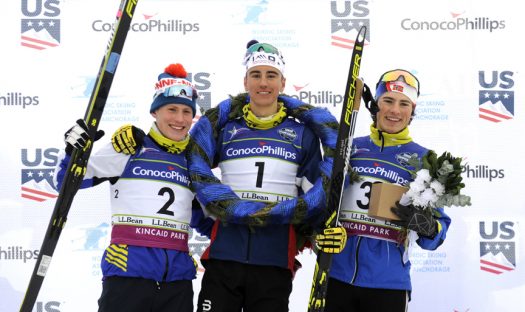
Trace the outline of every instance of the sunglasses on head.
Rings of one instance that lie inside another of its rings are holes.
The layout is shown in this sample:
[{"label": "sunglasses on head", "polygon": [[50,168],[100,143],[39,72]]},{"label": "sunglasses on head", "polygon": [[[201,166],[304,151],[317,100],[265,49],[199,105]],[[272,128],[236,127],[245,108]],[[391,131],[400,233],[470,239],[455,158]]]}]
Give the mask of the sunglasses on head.
[{"label": "sunglasses on head", "polygon": [[260,52],[262,51],[266,53],[276,54],[280,54],[278,49],[272,45],[265,43],[258,43],[251,45],[247,50],[247,55],[248,53],[250,54],[256,52]]},{"label": "sunglasses on head", "polygon": [[193,89],[191,86],[185,85],[173,85],[171,86],[166,88],[162,90],[158,90],[155,95],[155,98],[161,94],[165,96],[166,97],[183,97],[192,100],[193,96]]},{"label": "sunglasses on head", "polygon": [[420,87],[418,79],[412,74],[410,72],[403,70],[398,69],[390,71],[389,71],[383,74],[378,82],[402,81],[409,85],[413,87],[417,90],[417,94],[419,95],[419,89]]}]

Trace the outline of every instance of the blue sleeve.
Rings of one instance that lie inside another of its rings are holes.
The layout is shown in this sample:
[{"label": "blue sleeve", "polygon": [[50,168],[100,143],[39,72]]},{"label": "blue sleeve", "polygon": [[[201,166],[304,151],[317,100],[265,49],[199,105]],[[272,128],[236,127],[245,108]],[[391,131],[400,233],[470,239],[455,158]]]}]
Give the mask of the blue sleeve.
[{"label": "blue sleeve", "polygon": [[302,140],[302,146],[304,157],[300,167],[296,176],[300,178],[305,178],[312,184],[314,184],[320,175],[319,165],[322,160],[322,156],[320,146],[320,141],[318,137],[307,127],[305,127]]},{"label": "blue sleeve", "polygon": [[[65,157],[60,161],[58,170],[57,170],[55,174],[56,174],[57,190],[60,190],[65,176],[70,159],[70,155],[65,154]],[[93,179],[88,179],[90,180],[83,180],[81,184],[80,188],[88,188],[93,186]]]},{"label": "blue sleeve", "polygon": [[443,208],[436,208],[437,216],[437,222],[439,222],[438,228],[438,232],[435,237],[431,238],[421,236],[417,241],[418,245],[422,248],[426,250],[434,250],[438,248],[444,241],[446,237],[446,234],[451,223],[451,218],[445,213]]},{"label": "blue sleeve", "polygon": [[212,218],[205,216],[204,212],[199,202],[195,198],[192,203],[192,215],[190,225],[192,228],[196,229],[199,234],[206,236],[210,238],[212,229],[214,222]]}]

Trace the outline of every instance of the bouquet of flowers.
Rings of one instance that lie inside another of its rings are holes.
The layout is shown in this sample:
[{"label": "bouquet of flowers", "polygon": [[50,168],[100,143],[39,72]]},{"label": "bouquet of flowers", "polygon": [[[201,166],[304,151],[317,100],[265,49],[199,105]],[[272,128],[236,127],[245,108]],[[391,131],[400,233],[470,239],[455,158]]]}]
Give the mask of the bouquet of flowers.
[{"label": "bouquet of flowers", "polygon": [[410,158],[408,163],[416,169],[412,173],[414,181],[409,184],[409,190],[400,198],[400,203],[404,205],[410,204],[425,208],[433,208],[449,206],[471,206],[471,197],[459,193],[466,186],[462,182],[462,178],[461,174],[464,166],[461,164],[462,158],[453,157],[449,152],[444,152],[439,158],[433,150],[429,150],[421,160],[415,155]]}]

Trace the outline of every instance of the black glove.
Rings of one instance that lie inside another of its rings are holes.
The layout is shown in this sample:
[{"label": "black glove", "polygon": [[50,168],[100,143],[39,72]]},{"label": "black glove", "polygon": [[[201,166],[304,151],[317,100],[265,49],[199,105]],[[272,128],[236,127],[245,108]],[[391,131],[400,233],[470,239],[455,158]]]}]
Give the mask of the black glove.
[{"label": "black glove", "polygon": [[146,135],[143,130],[132,125],[128,124],[123,126],[116,130],[112,137],[111,141],[115,150],[119,153],[123,153],[129,155],[135,154],[137,149],[143,145],[144,138]]},{"label": "black glove", "polygon": [[392,207],[391,211],[398,216],[402,220],[394,220],[390,222],[414,231],[424,236],[430,237],[434,237],[437,233],[437,222],[434,217],[431,208],[423,208],[411,205],[404,206],[398,202],[400,201],[396,202],[396,207]]},{"label": "black glove", "polygon": [[[78,119],[75,125],[68,130],[64,135],[64,139],[66,144],[65,152],[69,155],[71,155],[74,149],[82,149],[86,146],[88,141],[92,139],[88,132],[88,127],[83,119]],[[104,134],[104,130],[98,130],[95,137],[95,141],[99,140]]]}]

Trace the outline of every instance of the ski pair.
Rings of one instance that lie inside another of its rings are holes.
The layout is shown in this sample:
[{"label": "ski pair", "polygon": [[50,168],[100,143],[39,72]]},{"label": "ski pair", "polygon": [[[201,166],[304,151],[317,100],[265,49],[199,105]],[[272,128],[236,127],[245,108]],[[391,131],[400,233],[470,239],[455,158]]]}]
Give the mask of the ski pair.
[{"label": "ski pair", "polygon": [[[362,26],[358,32],[352,54],[346,86],[337,139],[336,150],[334,157],[332,171],[332,178],[330,182],[327,205],[328,213],[328,217],[324,224],[325,229],[338,226],[339,211],[345,182],[345,177],[349,167],[352,143],[358,111],[360,106],[361,96],[363,88],[363,81],[359,78],[359,74],[361,63],[361,59],[365,41],[366,27]],[[320,312],[324,311],[327,287],[332,258],[332,254],[326,253],[318,250],[312,285],[308,306],[308,312]]]},{"label": "ski pair", "polygon": [[[20,308],[20,312],[31,312],[37,298],[63,228],[64,228],[73,199],[80,186],[86,171],[87,164],[92,148],[92,141],[88,141],[84,150],[73,150],[55,206],[32,274]],[[100,67],[85,115],[84,120],[87,124],[90,136],[94,138],[96,134],[123,48],[138,0],[121,0],[121,2],[116,19],[113,25],[113,31]]]}]

